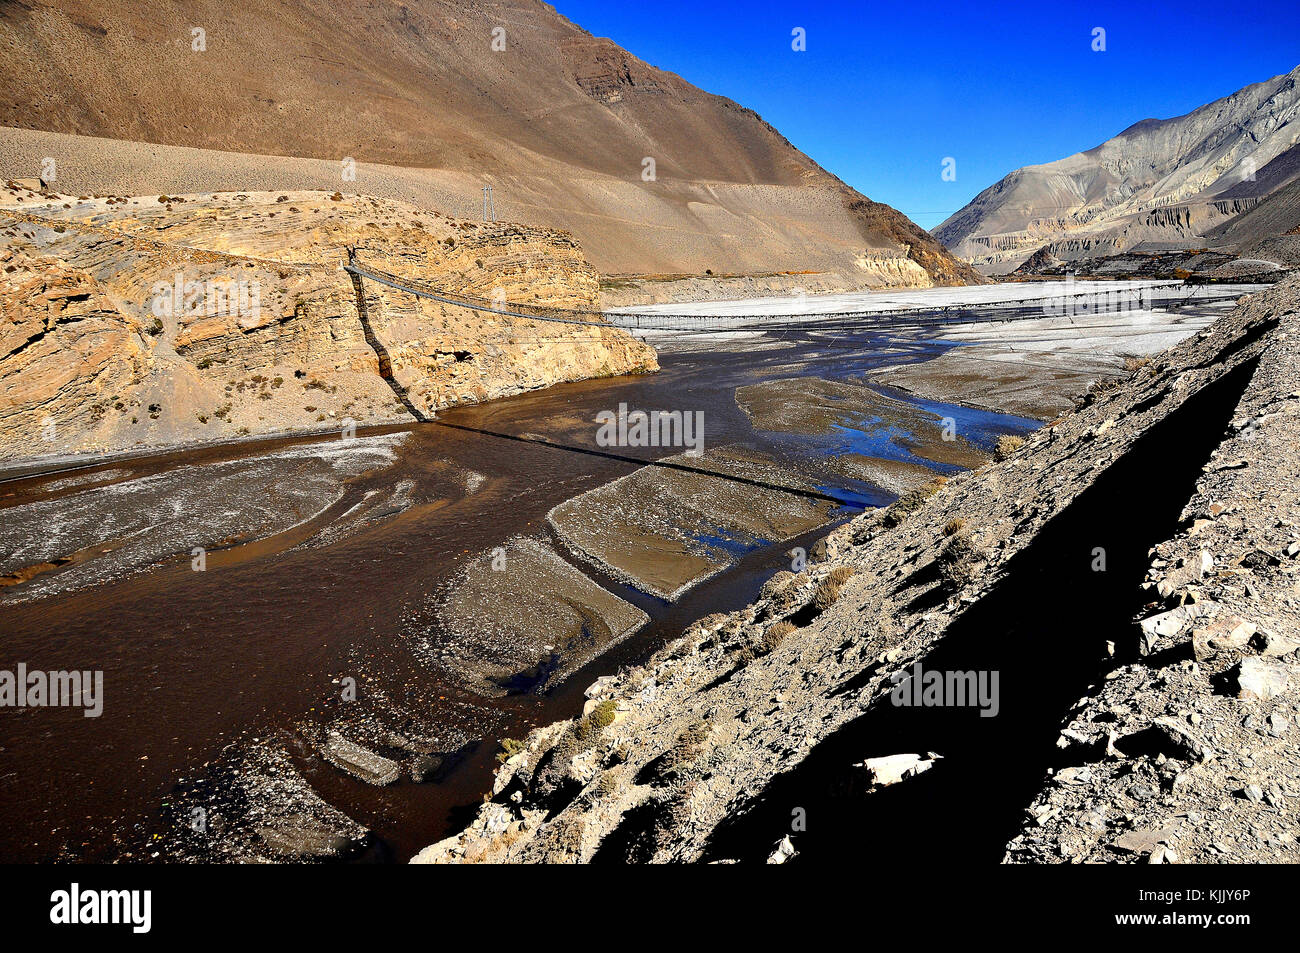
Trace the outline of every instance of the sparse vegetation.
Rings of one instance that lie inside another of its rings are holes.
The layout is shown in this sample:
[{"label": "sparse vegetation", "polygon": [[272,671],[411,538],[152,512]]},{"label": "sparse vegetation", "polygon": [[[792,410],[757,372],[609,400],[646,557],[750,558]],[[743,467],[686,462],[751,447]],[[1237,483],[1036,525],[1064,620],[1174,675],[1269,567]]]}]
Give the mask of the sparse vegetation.
[{"label": "sparse vegetation", "polygon": [[497,755],[498,762],[503,763],[510,758],[524,750],[525,746],[524,742],[513,738],[502,738],[500,742],[501,751]]},{"label": "sparse vegetation", "polygon": [[943,536],[952,536],[962,532],[966,526],[966,519],[959,517],[955,517],[945,524],[943,531]]},{"label": "sparse vegetation", "polygon": [[888,508],[883,519],[884,525],[891,528],[899,525],[923,506],[925,502],[936,494],[946,482],[946,478],[940,477],[920,487],[914,489],[903,495]]},{"label": "sparse vegetation", "polygon": [[616,710],[615,701],[606,699],[598,704],[584,717],[578,720],[574,726],[573,733],[575,740],[583,747],[590,747],[604,730],[612,724],[615,718]]},{"label": "sparse vegetation", "polygon": [[594,791],[596,797],[602,799],[607,799],[613,796],[616,792],[618,788],[618,783],[613,774],[607,772],[602,775],[596,785]]},{"label": "sparse vegetation", "polygon": [[768,627],[763,635],[761,644],[765,655],[772,652],[797,628],[793,623],[787,620],[782,620]]},{"label": "sparse vegetation", "polygon": [[824,611],[837,601],[841,593],[843,585],[856,571],[850,567],[842,566],[835,569],[819,584],[812,597],[812,604],[819,612]]},{"label": "sparse vegetation", "polygon": [[968,533],[960,532],[953,535],[941,551],[937,560],[939,575],[946,587],[952,590],[961,589],[975,579],[977,565],[981,560],[981,554]]},{"label": "sparse vegetation", "polygon": [[1020,448],[1024,445],[1024,439],[1018,436],[1006,434],[999,436],[995,448],[994,457],[995,461],[1001,462],[1006,460]]},{"label": "sparse vegetation", "polygon": [[707,720],[697,720],[688,725],[678,737],[665,756],[664,766],[665,772],[676,772],[697,758],[709,736],[711,727]]},{"label": "sparse vegetation", "polygon": [[616,711],[616,703],[611,699],[606,699],[597,704],[587,716],[588,721],[594,726],[602,730],[614,723]]},{"label": "sparse vegetation", "polygon": [[791,585],[793,581],[797,578],[795,574],[787,570],[781,570],[776,573],[764,583],[759,593],[759,599],[770,599]]}]

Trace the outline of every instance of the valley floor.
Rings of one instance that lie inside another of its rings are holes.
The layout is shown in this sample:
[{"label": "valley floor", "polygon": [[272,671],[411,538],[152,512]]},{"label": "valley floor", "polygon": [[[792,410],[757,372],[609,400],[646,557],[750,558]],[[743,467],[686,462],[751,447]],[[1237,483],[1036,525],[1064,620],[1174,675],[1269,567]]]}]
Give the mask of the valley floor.
[{"label": "valley floor", "polygon": [[1299,499],[1291,473],[1300,390],[1296,353],[1300,281],[1291,278],[1103,387],[995,463],[933,484],[884,510],[869,511],[831,533],[807,570],[777,573],[749,607],[699,620],[647,662],[591,683],[582,717],[541,727],[505,751],[491,794],[466,831],[425,849],[416,861],[686,861],[851,862],[869,854],[959,863],[1014,861],[1295,862],[1294,801],[1300,787],[1292,723],[1300,709]]}]

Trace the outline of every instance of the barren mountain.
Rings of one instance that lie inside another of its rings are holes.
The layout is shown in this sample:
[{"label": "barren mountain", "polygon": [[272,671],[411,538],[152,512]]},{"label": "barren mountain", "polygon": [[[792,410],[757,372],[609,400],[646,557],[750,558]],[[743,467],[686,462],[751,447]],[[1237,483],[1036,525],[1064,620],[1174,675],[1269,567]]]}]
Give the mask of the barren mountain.
[{"label": "barren mountain", "polygon": [[[216,0],[195,0],[181,8],[160,0],[114,5],[78,0],[14,0],[0,5],[0,81],[6,90],[0,126],[234,153],[326,160],[327,166],[265,160],[268,189],[330,187],[379,195],[404,170],[420,170],[432,196],[456,195],[455,214],[477,212],[483,185],[494,185],[498,218],[570,230],[603,272],[742,273],[816,270],[835,274],[842,285],[961,283],[975,276],[907,218],[886,205],[864,216],[861,196],[819,167],[752,111],[653,67],[607,40],[592,36],[537,0],[413,0],[403,3],[249,0],[234,7]],[[61,189],[87,190],[89,176],[136,175],[128,156],[89,139],[15,138],[0,175],[35,175],[44,156],[55,158]],[[195,183],[174,192],[250,186]],[[206,153],[200,165],[221,166],[221,156]],[[346,159],[356,161],[356,179],[345,178]],[[110,181],[104,191],[141,191]]]},{"label": "barren mountain", "polygon": [[[952,252],[970,259],[984,273],[1008,273],[1035,251],[1047,246],[1053,256],[1069,261],[1128,251],[1194,247],[1207,244],[1202,238],[1262,203],[1300,176],[1300,85],[1300,68],[1246,88],[1175,119],[1144,119],[1093,149],[1051,163],[1024,167],[999,180],[933,231]],[[1267,236],[1252,232],[1228,249],[1240,253],[1259,240],[1287,231],[1269,220]]]}]

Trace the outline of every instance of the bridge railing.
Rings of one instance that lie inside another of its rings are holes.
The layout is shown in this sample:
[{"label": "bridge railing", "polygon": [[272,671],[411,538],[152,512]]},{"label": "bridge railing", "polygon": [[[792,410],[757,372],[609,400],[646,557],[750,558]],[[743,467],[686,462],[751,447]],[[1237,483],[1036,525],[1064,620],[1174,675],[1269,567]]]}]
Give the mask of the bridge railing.
[{"label": "bridge railing", "polygon": [[[607,311],[494,300],[465,292],[445,290],[422,280],[397,275],[361,264],[352,257],[343,268],[351,273],[416,296],[507,317],[586,326],[615,327],[630,330],[674,332],[741,332],[790,330],[853,331],[919,329],[975,321],[1007,321],[1050,317],[1053,309],[1063,314],[1104,313],[1118,309],[1092,306],[1083,312],[1070,305],[1090,298],[1094,304],[1115,293],[1113,289],[1095,290],[1079,289],[1022,300],[942,304],[813,313],[716,315],[654,312]],[[1197,300],[1240,295],[1241,289],[1223,288],[1220,294],[1208,293],[1205,286],[1188,287],[1177,281],[1165,285],[1145,286],[1144,292],[1160,293],[1161,305],[1178,307]],[[1041,314],[1024,314],[1026,309],[1041,308]]]}]

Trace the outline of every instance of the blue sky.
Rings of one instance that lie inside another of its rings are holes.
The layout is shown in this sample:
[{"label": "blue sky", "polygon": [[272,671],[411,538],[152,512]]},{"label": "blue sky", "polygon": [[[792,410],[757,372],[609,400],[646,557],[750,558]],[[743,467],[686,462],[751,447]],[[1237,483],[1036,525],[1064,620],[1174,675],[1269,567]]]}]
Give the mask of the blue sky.
[{"label": "blue sky", "polygon": [[[608,36],[646,61],[754,109],[815,160],[869,197],[898,207],[925,228],[932,228],[990,184],[1019,166],[1053,160],[1094,146],[1143,118],[1169,118],[1300,65],[1300,0],[1239,2],[1093,3],[791,2],[695,0],[555,0],[556,9],[597,36]],[[791,30],[805,28],[807,51],[791,50]],[[1106,29],[1106,52],[1091,50],[1094,27]],[[941,180],[942,162],[954,158],[956,181]]]}]

